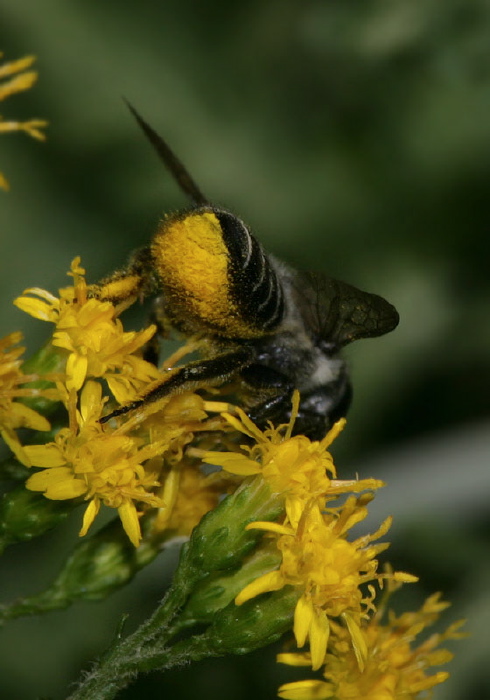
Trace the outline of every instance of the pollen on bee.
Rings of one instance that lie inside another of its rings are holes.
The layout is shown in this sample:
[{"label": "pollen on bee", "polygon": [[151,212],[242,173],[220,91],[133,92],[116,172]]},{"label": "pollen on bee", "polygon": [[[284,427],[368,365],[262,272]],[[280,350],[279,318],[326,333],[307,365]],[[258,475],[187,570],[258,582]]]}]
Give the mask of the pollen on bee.
[{"label": "pollen on bee", "polygon": [[135,275],[126,275],[116,279],[114,279],[104,284],[103,285],[100,290],[100,298],[110,300],[116,300],[125,299],[138,293],[138,289],[141,281],[139,276]]},{"label": "pollen on bee", "polygon": [[153,242],[152,251],[159,277],[188,312],[199,318],[219,325],[229,313],[230,306],[228,272],[228,252],[224,242],[219,221],[213,212],[191,213],[182,218],[164,221]]}]

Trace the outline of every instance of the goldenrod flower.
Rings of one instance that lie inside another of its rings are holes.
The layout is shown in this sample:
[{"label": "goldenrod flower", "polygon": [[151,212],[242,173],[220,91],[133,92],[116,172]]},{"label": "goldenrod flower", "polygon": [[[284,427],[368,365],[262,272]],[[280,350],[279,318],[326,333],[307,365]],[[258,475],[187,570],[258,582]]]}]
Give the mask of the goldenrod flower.
[{"label": "goldenrod flower", "polygon": [[173,465],[165,481],[162,497],[166,505],[158,514],[152,526],[152,533],[156,531],[172,531],[175,536],[185,537],[190,535],[205,514],[217,506],[222,496],[226,491],[230,484],[218,474],[204,475],[199,467],[184,458],[184,460]]},{"label": "goldenrod flower", "polygon": [[25,349],[21,347],[15,347],[22,339],[22,333],[14,332],[0,339],[0,434],[20,462],[30,467],[29,459],[15,431],[20,428],[28,428],[40,431],[46,431],[50,429],[50,424],[47,419],[25,404],[14,399],[25,397],[38,397],[55,398],[56,392],[29,387],[21,386],[39,378],[37,374],[23,375],[21,368],[22,362],[21,357]]},{"label": "goldenrod flower", "polygon": [[[37,72],[33,71],[27,70],[35,61],[35,56],[27,56],[20,59],[0,65],[0,80],[5,81],[0,83],[0,101],[5,99],[16,93],[30,89],[37,79]],[[34,138],[40,140],[45,140],[45,135],[41,129],[47,126],[47,122],[39,119],[32,119],[24,122],[12,121],[3,121],[0,115],[0,133],[16,131],[22,131]],[[0,187],[7,190],[9,187],[8,183],[4,176],[0,172]],[[0,51],[0,58],[3,54]]]},{"label": "goldenrod flower", "polygon": [[133,399],[135,394],[150,382],[161,377],[158,369],[134,354],[155,334],[156,326],[151,326],[140,332],[124,332],[121,321],[117,318],[118,312],[111,303],[88,297],[84,270],[80,265],[80,258],[76,257],[72,262],[70,275],[74,277],[74,286],[59,290],[59,298],[44,289],[30,288],[14,301],[15,305],[36,318],[54,323],[56,327],[51,344],[67,352],[66,373],[66,386],[68,390],[81,388],[87,377],[104,378],[117,401],[121,404]]},{"label": "goldenrod flower", "polygon": [[[291,585],[302,591],[295,613],[294,628],[297,644],[301,647],[309,640],[314,668],[319,668],[323,660],[329,636],[329,618],[342,616],[349,629],[361,664],[365,651],[357,633],[359,621],[371,604],[371,599],[363,597],[359,587],[366,582],[382,578],[376,573],[377,563],[375,556],[389,545],[370,546],[371,541],[385,534],[390,524],[389,519],[373,534],[348,543],[346,533],[367,515],[366,505],[371,496],[350,497],[343,506],[323,512],[326,502],[335,499],[341,494],[379,488],[384,484],[379,480],[345,481],[330,478],[336,476],[333,460],[327,449],[344,426],[345,420],[337,422],[323,440],[313,442],[304,436],[291,436],[300,396],[295,391],[291,419],[288,425],[260,431],[240,409],[237,418],[229,414],[223,414],[231,425],[254,440],[254,446],[242,446],[249,454],[207,452],[204,459],[233,473],[245,476],[260,474],[269,485],[272,492],[284,494],[286,518],[285,523],[253,522],[247,528],[261,529],[277,536],[277,546],[282,554],[282,563],[279,569],[263,575],[244,588],[234,601],[239,605],[260,594]],[[407,575],[405,580],[415,580]]]},{"label": "goldenrod flower", "polygon": [[[458,631],[463,622],[454,623],[443,634],[433,634],[418,646],[414,646],[415,638],[439,618],[440,613],[450,604],[441,601],[438,593],[428,598],[417,612],[405,613],[398,617],[391,614],[387,625],[381,624],[382,609],[360,630],[366,649],[365,667],[360,668],[355,654],[349,642],[349,632],[344,626],[333,624],[328,653],[325,657],[323,673],[325,680],[306,680],[284,684],[279,690],[279,696],[288,700],[321,700],[325,698],[335,698],[339,700],[351,700],[358,697],[367,700],[414,700],[424,691],[424,698],[430,697],[430,689],[446,680],[450,674],[441,671],[428,675],[429,668],[449,662],[453,655],[447,650],[439,648],[442,642],[464,636]],[[310,654],[291,654],[278,655],[278,661],[293,666],[311,666]]]},{"label": "goldenrod flower", "polygon": [[230,490],[234,478],[224,473],[205,474],[201,469],[201,463],[188,456],[194,451],[201,455],[202,450],[192,447],[188,454],[184,452],[191,442],[194,446],[199,443],[199,433],[204,432],[208,439],[211,432],[223,429],[223,420],[209,417],[207,411],[216,411],[215,403],[206,401],[200,396],[190,391],[164,398],[162,402],[154,402],[148,411],[135,411],[135,415],[124,423],[125,432],[139,426],[139,432],[147,434],[149,443],[160,442],[165,459],[162,471],[161,481],[163,485],[159,492],[165,504],[153,520],[150,534],[151,538],[158,533],[171,531],[173,536],[188,536],[204,515],[218,504],[221,497]]},{"label": "goldenrod flower", "polygon": [[60,430],[56,436],[55,441],[44,445],[32,445],[23,447],[32,465],[44,468],[26,481],[27,489],[43,492],[48,499],[61,500],[82,497],[90,502],[85,511],[80,535],[85,535],[100,508],[101,503],[117,509],[126,533],[134,545],[138,546],[141,537],[136,502],[155,507],[163,507],[164,501],[153,493],[154,489],[160,485],[152,470],[146,470],[142,463],[162,453],[164,446],[159,442],[141,446],[142,440],[125,435],[124,428],[112,431],[108,428],[103,428],[99,422],[103,405],[101,385],[90,380],[82,390],[79,411],[76,406],[76,392],[72,389],[68,398],[69,426]]},{"label": "goldenrod flower", "polygon": [[235,452],[207,452],[204,456],[205,461],[221,467],[227,471],[240,476],[260,475],[268,482],[272,493],[283,493],[286,499],[286,507],[290,510],[295,509],[300,512],[305,502],[317,497],[321,499],[325,493],[342,493],[346,491],[345,485],[349,484],[351,490],[361,490],[382,485],[380,481],[363,482],[357,489],[358,481],[335,481],[336,473],[331,454],[327,450],[345,426],[345,419],[339,420],[321,441],[312,441],[303,435],[291,436],[299,405],[299,392],[295,391],[293,397],[293,407],[289,424],[276,427],[271,426],[263,431],[258,428],[241,409],[237,409],[238,417],[225,412],[223,415],[232,427],[251,438],[254,442],[253,446],[243,445],[242,448],[248,455]]},{"label": "goldenrod flower", "polygon": [[[299,520],[282,525],[275,523],[253,523],[249,526],[273,533],[278,536],[276,545],[282,554],[282,562],[278,570],[266,574],[250,584],[237,596],[236,603],[240,604],[257,595],[291,585],[301,590],[302,594],[296,606],[294,622],[294,632],[297,644],[301,648],[309,639],[313,669],[318,669],[323,662],[330,632],[330,618],[342,618],[348,627],[354,648],[361,666],[366,653],[358,634],[360,621],[372,606],[372,595],[363,596],[360,586],[368,582],[381,579],[384,575],[377,574],[377,555],[387,548],[387,544],[371,545],[372,541],[385,534],[390,525],[390,519],[386,520],[375,533],[350,542],[345,539],[348,530],[367,516],[366,498],[350,496],[341,508],[323,514],[317,503],[312,503],[305,508]],[[393,574],[408,581],[416,579],[405,574]]]}]

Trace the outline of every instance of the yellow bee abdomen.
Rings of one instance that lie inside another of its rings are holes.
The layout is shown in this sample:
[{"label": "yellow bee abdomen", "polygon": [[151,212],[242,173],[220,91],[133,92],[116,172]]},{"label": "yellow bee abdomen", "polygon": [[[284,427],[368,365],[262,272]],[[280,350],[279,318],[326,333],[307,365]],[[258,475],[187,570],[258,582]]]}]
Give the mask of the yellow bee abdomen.
[{"label": "yellow bee abdomen", "polygon": [[152,251],[155,267],[163,287],[179,307],[179,312],[203,325],[207,325],[223,335],[231,337],[252,337],[257,334],[257,330],[252,328],[242,318],[231,294],[229,259],[229,253],[224,241],[221,226],[215,214],[211,211],[188,213],[180,218],[164,221],[152,244]]}]

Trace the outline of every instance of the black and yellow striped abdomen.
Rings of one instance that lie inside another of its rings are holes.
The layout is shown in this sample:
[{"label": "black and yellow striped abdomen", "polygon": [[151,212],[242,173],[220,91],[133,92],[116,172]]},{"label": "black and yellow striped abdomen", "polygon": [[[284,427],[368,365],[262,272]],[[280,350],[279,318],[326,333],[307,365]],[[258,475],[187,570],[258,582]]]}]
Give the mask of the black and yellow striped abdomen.
[{"label": "black and yellow striped abdomen", "polygon": [[164,220],[152,243],[152,255],[156,272],[167,300],[166,305],[172,314],[189,320],[199,328],[207,328],[224,337],[233,338],[256,338],[277,328],[284,315],[284,300],[282,288],[275,272],[260,245],[240,220],[230,213],[209,207],[202,207],[176,217]]}]

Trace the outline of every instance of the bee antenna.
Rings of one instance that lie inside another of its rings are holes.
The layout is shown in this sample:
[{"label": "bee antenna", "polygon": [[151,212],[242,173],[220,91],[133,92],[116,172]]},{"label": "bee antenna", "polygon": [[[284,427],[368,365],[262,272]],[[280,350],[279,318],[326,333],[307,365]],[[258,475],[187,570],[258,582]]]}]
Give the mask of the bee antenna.
[{"label": "bee antenna", "polygon": [[209,202],[195,182],[183,164],[167,144],[141,116],[127,99],[123,98],[127,106],[140,127],[160,158],[175,180],[185,195],[187,195],[196,206],[200,206],[209,204]]}]

